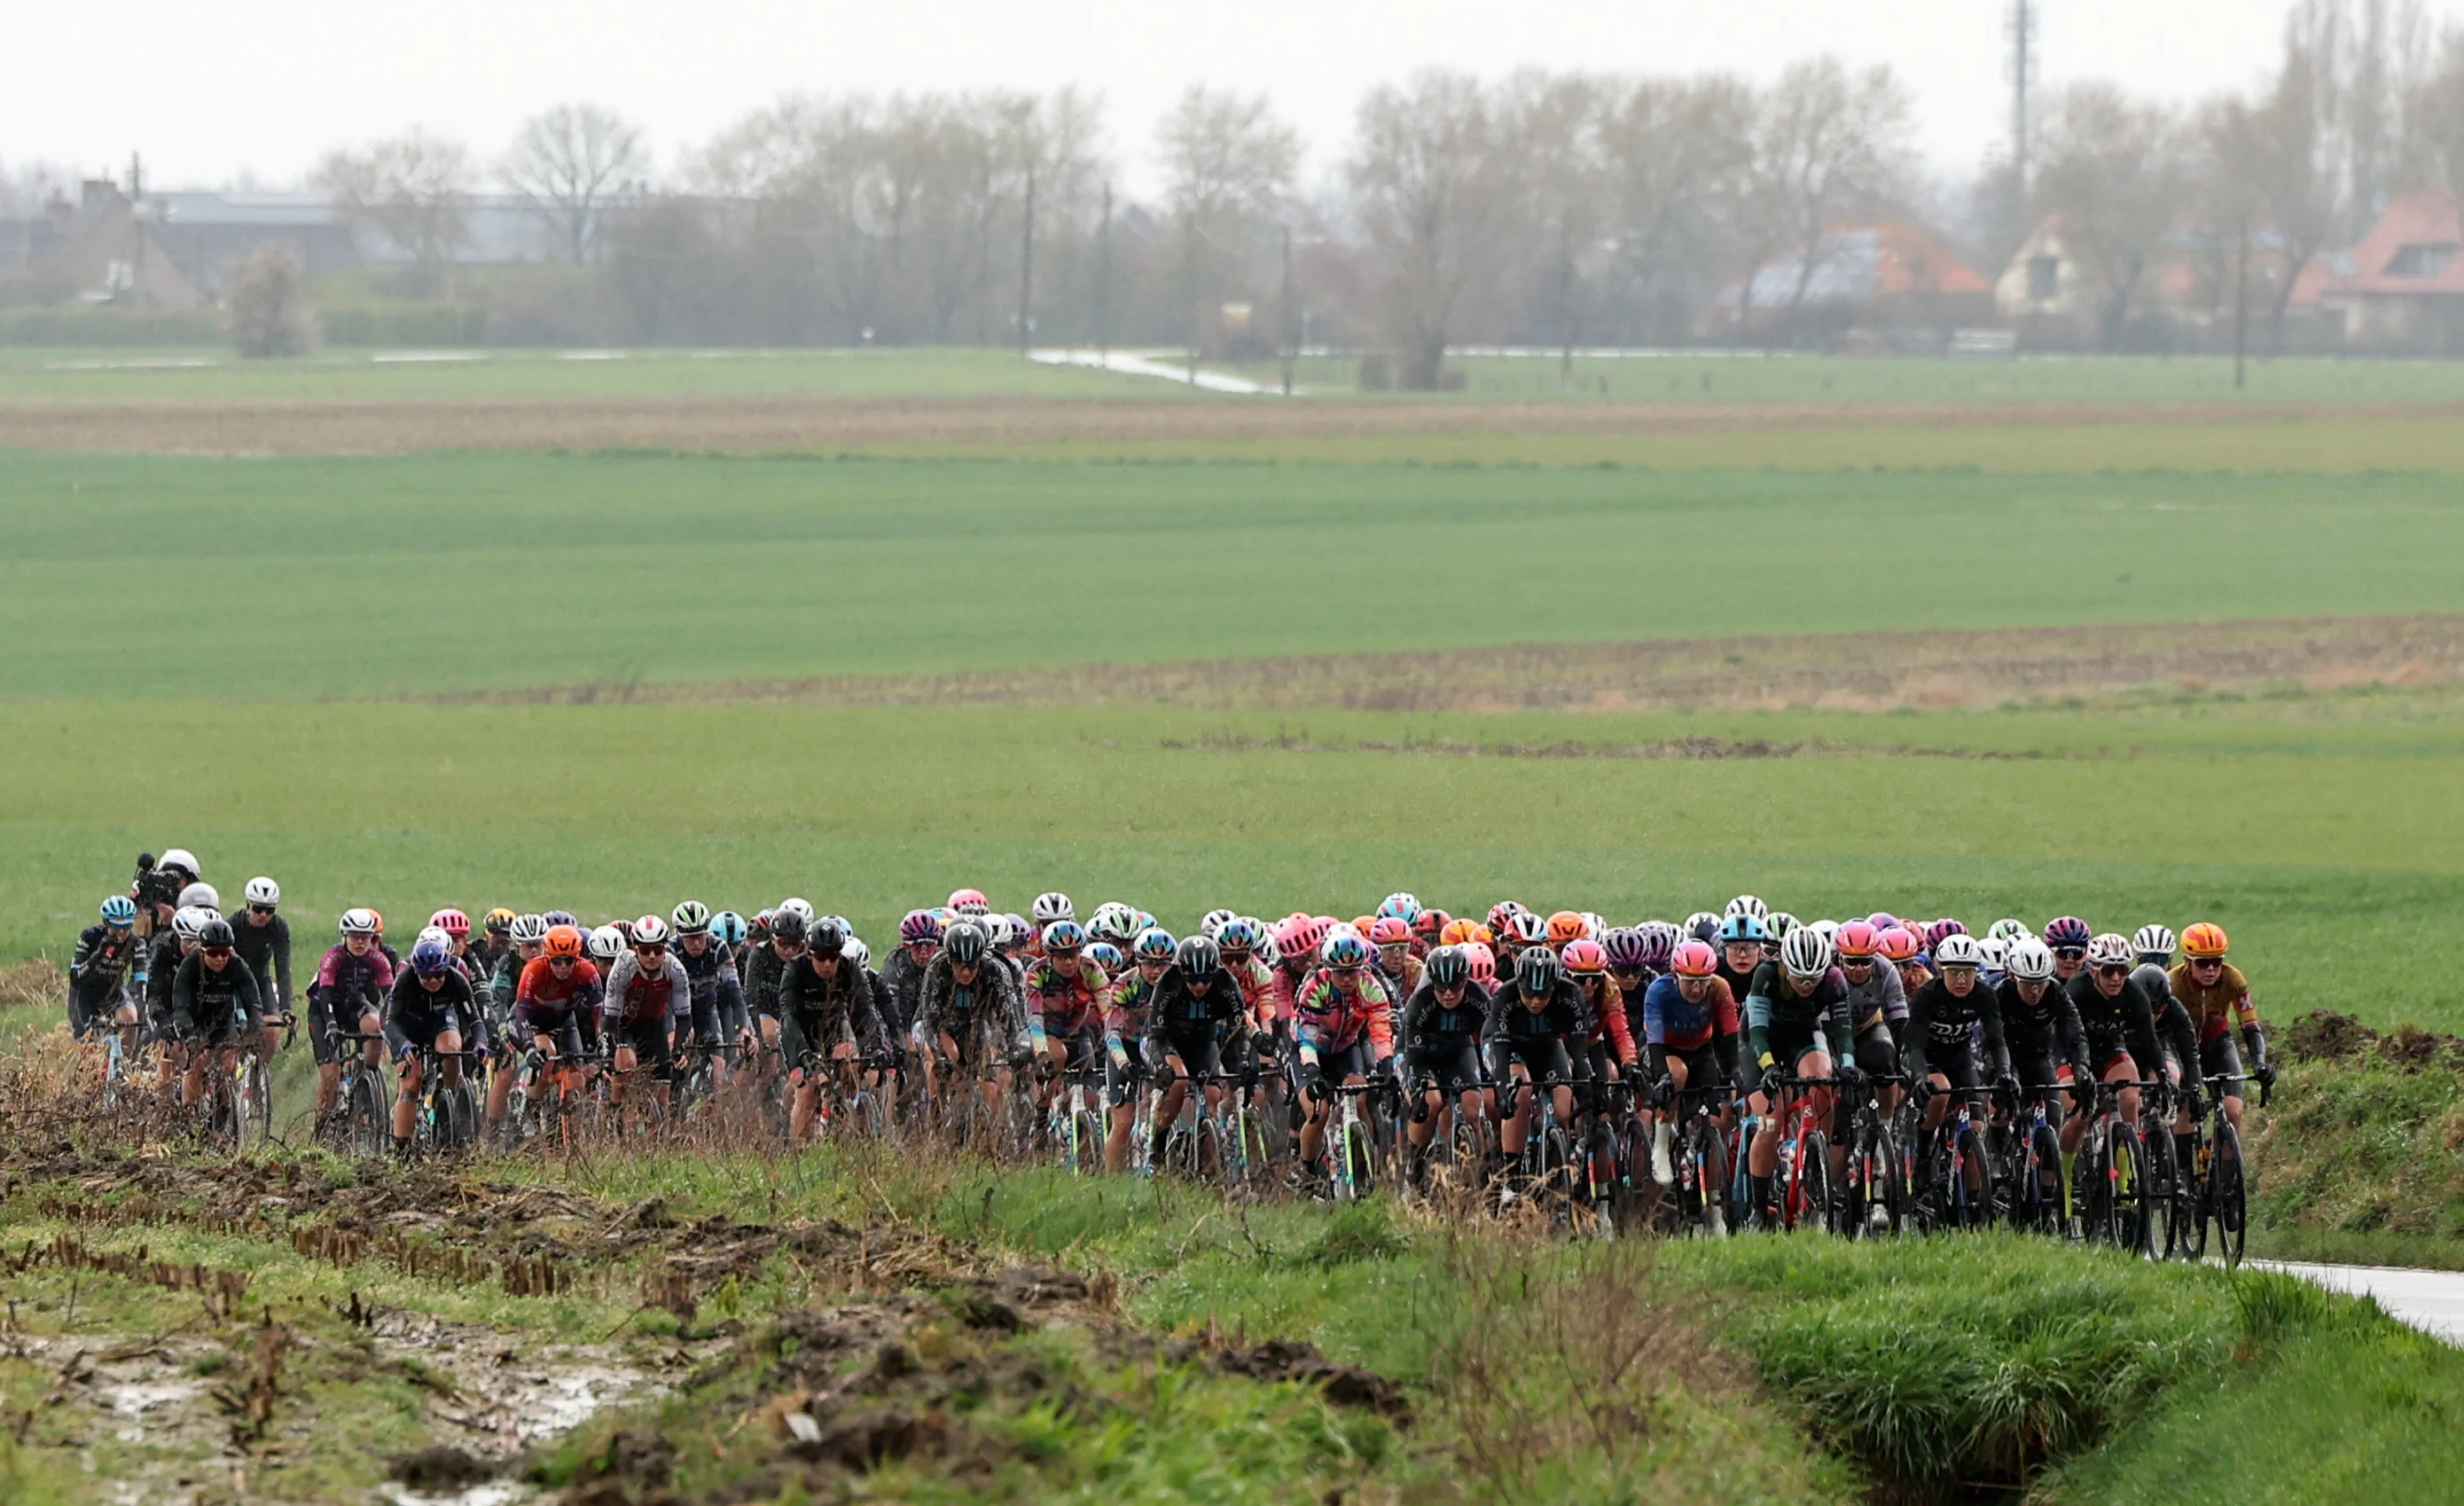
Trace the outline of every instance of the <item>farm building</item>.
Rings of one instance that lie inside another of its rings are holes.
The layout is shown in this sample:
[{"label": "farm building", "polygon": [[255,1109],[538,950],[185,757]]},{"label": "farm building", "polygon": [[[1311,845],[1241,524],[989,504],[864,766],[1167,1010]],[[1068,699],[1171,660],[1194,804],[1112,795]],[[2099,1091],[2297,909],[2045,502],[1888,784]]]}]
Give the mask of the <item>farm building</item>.
[{"label": "farm building", "polygon": [[2344,347],[2370,351],[2440,356],[2464,356],[2464,233],[2454,194],[2433,191],[2406,195],[2392,202],[2363,240],[2346,250],[2322,255],[2304,271],[2291,297],[2294,311],[2314,313],[2337,330]]},{"label": "farm building", "polygon": [[1990,284],[1925,230],[1903,223],[1838,227],[1823,232],[1809,254],[1801,249],[1763,264],[1749,277],[1725,289],[1701,323],[1704,335],[1730,334],[1740,328],[1785,335],[1793,343],[1837,343],[1854,330],[1946,345],[1954,327],[1976,322],[1990,312]]}]

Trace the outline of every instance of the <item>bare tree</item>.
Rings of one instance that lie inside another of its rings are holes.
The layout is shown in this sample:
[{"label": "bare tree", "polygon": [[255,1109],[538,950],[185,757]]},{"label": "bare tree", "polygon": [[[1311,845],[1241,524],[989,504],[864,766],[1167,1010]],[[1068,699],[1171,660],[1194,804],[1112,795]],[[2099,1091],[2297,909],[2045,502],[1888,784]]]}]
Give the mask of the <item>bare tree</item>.
[{"label": "bare tree", "polygon": [[1907,91],[1884,64],[1853,73],[1837,58],[1826,56],[1791,65],[1758,101],[1750,188],[1744,203],[1747,244],[1752,255],[1744,273],[1738,315],[1741,330],[1750,313],[1755,272],[1766,259],[1794,250],[1797,259],[1785,322],[1800,314],[1824,257],[1824,233],[1837,214],[1880,196],[1908,159],[1912,110]]},{"label": "bare tree", "polygon": [[2464,204],[2464,24],[2449,28],[2441,37],[2436,62],[2417,92],[2416,110],[2431,180]]},{"label": "bare tree", "polygon": [[231,267],[227,276],[227,312],[237,354],[249,360],[302,356],[315,349],[317,327],[306,299],[304,276],[299,261],[286,249],[267,244]]},{"label": "bare tree", "polygon": [[2167,232],[2182,209],[2186,179],[2179,122],[2167,106],[2132,98],[2112,84],[2093,82],[2073,85],[2053,99],[2040,133],[2036,188],[2041,210],[2057,218],[2062,245],[2082,265],[2096,292],[2096,335],[2102,349],[2117,347]]},{"label": "bare tree", "polygon": [[2333,177],[2327,161],[2316,74],[2290,55],[2275,79],[2253,100],[2231,96],[2204,107],[2197,125],[2204,168],[2203,200],[2211,222],[2232,238],[2237,322],[2242,316],[2253,239],[2263,233],[2271,236],[2278,252],[2266,293],[2271,348],[2281,350],[2286,311],[2300,273],[2334,240],[2338,227]]},{"label": "bare tree", "polygon": [[1510,168],[1501,152],[1488,98],[1477,79],[1464,75],[1427,69],[1402,85],[1373,88],[1358,109],[1357,138],[1345,173],[1381,287],[1386,323],[1399,345],[1401,386],[1423,389],[1441,386],[1446,342],[1466,305],[1485,293],[1499,266],[1510,198]]},{"label": "bare tree", "polygon": [[1683,338],[1694,311],[1709,302],[1731,257],[1752,165],[1753,92],[1744,81],[1723,75],[1687,79],[1642,79],[1623,88],[1602,128],[1611,224],[1619,273],[1645,339]]},{"label": "bare tree", "polygon": [[2332,185],[2342,236],[2354,239],[2365,233],[2402,185],[2424,177],[2424,140],[2412,109],[2429,65],[2431,35],[2421,0],[2299,0],[2286,19],[2286,68],[2301,72],[2321,125],[2319,150]]},{"label": "bare tree", "polygon": [[1602,138],[1614,87],[1605,80],[1581,74],[1552,75],[1527,69],[1510,77],[1501,88],[1496,112],[1504,148],[1517,164],[1522,194],[1514,214],[1523,229],[1527,322],[1549,334],[1560,349],[1560,389],[1571,385],[1573,351],[1577,330],[1588,315],[1586,281],[1605,261],[1596,252],[1613,209],[1606,188],[1608,171]]},{"label": "bare tree", "polygon": [[1283,210],[1299,166],[1302,145],[1297,132],[1276,118],[1265,95],[1247,96],[1191,84],[1156,128],[1156,153],[1165,174],[1165,190],[1179,252],[1180,303],[1187,320],[1186,339],[1193,366],[1204,339],[1207,304],[1215,299],[1227,265],[1237,266],[1259,253],[1258,233]]},{"label": "bare tree", "polygon": [[562,251],[576,266],[585,263],[610,200],[643,176],[649,165],[640,128],[611,111],[591,103],[557,105],[526,121],[499,166],[499,176],[508,187],[527,198],[551,227]]},{"label": "bare tree", "polygon": [[337,150],[325,156],[314,178],[319,187],[332,194],[341,212],[363,229],[373,229],[410,258],[423,293],[441,290],[451,297],[454,260],[468,237],[468,200],[475,171],[470,152],[459,144],[414,126],[400,136],[380,141],[359,150]]}]

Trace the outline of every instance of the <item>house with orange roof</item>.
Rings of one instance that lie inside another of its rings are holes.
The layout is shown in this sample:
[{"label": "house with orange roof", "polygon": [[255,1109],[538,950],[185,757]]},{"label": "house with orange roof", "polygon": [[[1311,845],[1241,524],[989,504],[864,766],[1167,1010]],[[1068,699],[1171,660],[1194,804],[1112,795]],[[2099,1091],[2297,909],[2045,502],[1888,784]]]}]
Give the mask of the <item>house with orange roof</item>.
[{"label": "house with orange roof", "polygon": [[2464,228],[2453,193],[2432,190],[2403,195],[2392,202],[2365,236],[2352,247],[2318,257],[2298,278],[2290,302],[2295,313],[2313,313],[2338,330],[2344,347],[2384,352],[2443,356],[2464,356]]}]

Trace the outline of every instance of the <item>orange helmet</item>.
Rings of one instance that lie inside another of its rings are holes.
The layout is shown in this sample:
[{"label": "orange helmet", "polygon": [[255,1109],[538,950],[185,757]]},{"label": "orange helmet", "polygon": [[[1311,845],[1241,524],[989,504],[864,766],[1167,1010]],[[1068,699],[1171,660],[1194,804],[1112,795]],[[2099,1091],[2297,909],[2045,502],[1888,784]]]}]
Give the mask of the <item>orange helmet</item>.
[{"label": "orange helmet", "polygon": [[1546,942],[1553,948],[1561,948],[1573,941],[1584,939],[1589,928],[1580,914],[1570,911],[1559,911],[1550,916],[1546,923]]},{"label": "orange helmet", "polygon": [[2202,921],[2190,925],[2181,935],[2181,947],[2186,956],[2195,959],[2222,959],[2230,948],[2225,930],[2212,922]]},{"label": "orange helmet", "polygon": [[1363,915],[1354,918],[1352,923],[1354,929],[1358,931],[1365,937],[1369,935],[1373,927],[1375,918],[1372,916]]},{"label": "orange helmet", "polygon": [[1878,949],[1882,957],[1895,963],[1906,963],[1914,959],[1923,948],[1914,934],[1903,927],[1893,926],[1884,929],[1878,940]]},{"label": "orange helmet", "polygon": [[369,915],[375,919],[375,934],[381,937],[384,933],[385,925],[384,919],[381,912],[372,907],[367,907]]},{"label": "orange helmet", "polygon": [[544,955],[551,958],[560,957],[579,959],[583,955],[584,940],[579,928],[571,925],[558,925],[548,929],[544,941]]},{"label": "orange helmet", "polygon": [[1441,929],[1440,939],[1441,944],[1451,945],[1461,945],[1483,940],[1482,933],[1484,928],[1472,919],[1467,918],[1451,920]]},{"label": "orange helmet", "polygon": [[1390,945],[1408,944],[1412,939],[1410,927],[1400,917],[1376,917],[1365,930],[1373,944],[1382,947]]}]

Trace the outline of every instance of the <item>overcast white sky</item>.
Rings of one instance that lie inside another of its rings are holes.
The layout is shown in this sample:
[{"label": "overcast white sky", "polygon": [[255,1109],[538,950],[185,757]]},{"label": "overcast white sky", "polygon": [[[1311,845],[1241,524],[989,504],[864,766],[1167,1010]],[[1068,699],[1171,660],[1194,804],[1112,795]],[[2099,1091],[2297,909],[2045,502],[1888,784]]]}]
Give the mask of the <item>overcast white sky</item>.
[{"label": "overcast white sky", "polygon": [[[1894,64],[1917,94],[1923,147],[1944,167],[1972,166],[2006,121],[2005,0],[1255,0],[1199,6],[1149,0],[25,0],[11,7],[10,57],[0,94],[0,167],[41,158],[94,171],[142,150],[156,184],[213,184],[246,171],[275,182],[301,177],[325,147],[423,122],[494,154],[526,114],[557,100],[595,99],[644,122],[664,163],[753,106],[789,91],[1085,85],[1104,94],[1116,149],[1139,179],[1152,124],[1182,87],[1195,80],[1266,92],[1309,139],[1313,170],[1338,156],[1363,88],[1431,63],[1495,74],[1522,64],[1656,73],[1723,68],[1766,78],[1791,58],[1825,51]],[[2284,0],[2042,0],[2040,49],[2044,83],[2095,75],[2184,99],[2253,79],[2276,54]],[[2464,0],[2431,0],[2433,12],[2464,14]]]}]

